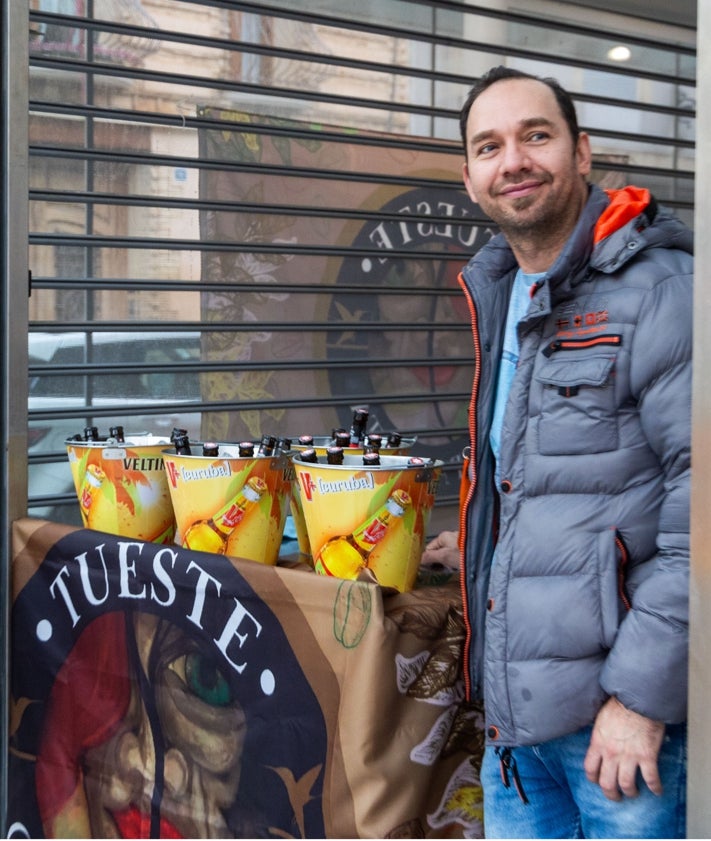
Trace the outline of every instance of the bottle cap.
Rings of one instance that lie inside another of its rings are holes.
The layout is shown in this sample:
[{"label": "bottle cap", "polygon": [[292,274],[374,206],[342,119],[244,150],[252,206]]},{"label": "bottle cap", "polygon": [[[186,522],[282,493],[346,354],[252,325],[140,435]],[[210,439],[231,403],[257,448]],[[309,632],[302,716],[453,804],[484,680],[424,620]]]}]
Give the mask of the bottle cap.
[{"label": "bottle cap", "polygon": [[177,454],[182,455],[192,455],[188,435],[178,435],[174,440],[175,449]]},{"label": "bottle cap", "polygon": [[268,434],[264,434],[261,439],[258,454],[267,455],[272,455],[277,443],[276,437]]},{"label": "bottle cap", "polygon": [[343,452],[343,448],[339,446],[334,445],[328,447],[326,451],[327,459],[327,464],[342,464],[344,456]]}]

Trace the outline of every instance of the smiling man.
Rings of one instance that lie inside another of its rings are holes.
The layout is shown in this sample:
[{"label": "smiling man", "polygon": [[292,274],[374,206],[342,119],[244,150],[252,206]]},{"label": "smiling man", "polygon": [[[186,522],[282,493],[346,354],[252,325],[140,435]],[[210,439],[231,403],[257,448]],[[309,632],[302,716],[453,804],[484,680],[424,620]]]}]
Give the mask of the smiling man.
[{"label": "smiling man", "polygon": [[470,197],[494,220],[501,232],[471,259],[460,279],[471,313],[476,367],[469,415],[471,451],[459,534],[445,532],[429,544],[423,562],[461,560],[469,634],[464,657],[469,695],[484,697],[488,745],[481,773],[486,837],[685,837],[686,685],[687,681],[692,284],[692,233],[643,188],[604,191],[586,181],[591,169],[590,139],[579,129],[572,99],[557,83],[498,66],[475,83],[461,112],[461,127],[465,150],[464,181]]}]

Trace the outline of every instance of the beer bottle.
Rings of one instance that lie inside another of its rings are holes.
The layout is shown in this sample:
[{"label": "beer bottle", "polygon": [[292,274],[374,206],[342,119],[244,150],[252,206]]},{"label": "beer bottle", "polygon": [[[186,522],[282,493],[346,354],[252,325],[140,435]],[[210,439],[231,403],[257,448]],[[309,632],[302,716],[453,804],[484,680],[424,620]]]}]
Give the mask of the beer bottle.
[{"label": "beer bottle", "polygon": [[176,454],[181,455],[191,455],[191,448],[189,442],[189,438],[187,434],[179,434],[174,439],[174,443]]},{"label": "beer bottle", "polygon": [[184,536],[182,543],[184,548],[221,554],[225,553],[228,540],[233,531],[240,525],[246,513],[262,496],[267,489],[266,482],[258,476],[252,476],[234,498],[209,519],[197,521],[190,526]]},{"label": "beer bottle", "polygon": [[363,465],[367,467],[375,467],[381,465],[380,456],[378,452],[363,452]]},{"label": "beer bottle", "polygon": [[244,441],[239,443],[238,448],[238,457],[248,457],[250,458],[254,456],[254,443],[250,441]]},{"label": "beer bottle", "polygon": [[204,442],[202,448],[202,455],[206,457],[217,457],[219,454],[219,445],[214,442]]},{"label": "beer bottle", "polygon": [[313,446],[313,435],[302,435],[298,437],[298,442],[300,446],[309,447]]},{"label": "beer bottle", "polygon": [[343,464],[344,456],[343,448],[339,446],[329,446],[326,451],[327,461],[328,464],[337,465]]},{"label": "beer bottle", "polygon": [[258,455],[272,456],[278,440],[274,436],[267,434],[262,436],[258,451]]},{"label": "beer bottle", "polygon": [[84,428],[83,437],[85,441],[100,441],[99,435],[98,428],[95,426],[88,426]]},{"label": "beer bottle", "polygon": [[376,433],[368,434],[365,440],[365,444],[370,450],[378,453],[382,445],[382,435]]},{"label": "beer bottle", "polygon": [[361,570],[367,566],[370,553],[383,540],[391,526],[401,518],[411,503],[411,497],[406,491],[398,489],[393,492],[384,505],[354,531],[348,535],[331,538],[321,548],[314,559],[314,569],[321,574],[348,579],[355,579]]},{"label": "beer bottle", "polygon": [[334,444],[338,443],[339,436],[346,434],[348,434],[346,429],[342,427],[333,427],[332,430],[332,441]]},{"label": "beer bottle", "polygon": [[291,450],[292,442],[291,438],[285,437],[278,437],[276,445],[277,449],[283,452],[287,452]]},{"label": "beer bottle", "polygon": [[334,445],[343,448],[348,448],[350,445],[350,436],[348,432],[344,430],[337,432],[335,438]]},{"label": "beer bottle", "polygon": [[311,447],[300,452],[299,458],[302,462],[313,463],[318,463],[318,457],[316,449]]},{"label": "beer bottle", "polygon": [[118,443],[125,443],[124,427],[120,425],[111,426],[109,430],[109,437],[113,438]]},{"label": "beer bottle", "polygon": [[176,438],[189,435],[187,429],[182,428],[174,427],[171,434],[170,439],[171,442],[175,442]]},{"label": "beer bottle", "polygon": [[93,464],[89,464],[86,471],[79,495],[80,509],[83,523],[85,527],[90,527],[90,513],[96,499],[106,478],[106,474],[100,466]]},{"label": "beer bottle", "polygon": [[397,432],[390,432],[387,437],[386,442],[386,448],[396,448],[400,446],[402,441],[402,436]]},{"label": "beer bottle", "polygon": [[349,445],[352,447],[359,447],[363,440],[369,416],[368,410],[364,408],[359,408],[354,410],[353,418],[350,430],[350,441]]}]

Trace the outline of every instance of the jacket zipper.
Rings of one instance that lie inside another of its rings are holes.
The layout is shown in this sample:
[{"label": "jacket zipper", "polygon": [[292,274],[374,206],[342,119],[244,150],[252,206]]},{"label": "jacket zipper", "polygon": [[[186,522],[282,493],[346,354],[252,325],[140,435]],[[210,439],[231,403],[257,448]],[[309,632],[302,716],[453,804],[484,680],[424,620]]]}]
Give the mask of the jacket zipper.
[{"label": "jacket zipper", "polygon": [[471,318],[474,349],[474,369],[472,391],[469,409],[469,426],[470,448],[468,467],[470,471],[469,485],[464,502],[460,507],[459,534],[460,568],[460,584],[465,630],[462,669],[466,699],[470,701],[472,692],[470,673],[470,651],[472,632],[467,595],[465,546],[466,542],[466,512],[472,499],[477,482],[476,467],[477,463],[476,442],[476,408],[481,369],[481,350],[478,326],[478,314],[472,297],[464,281],[463,273],[459,273],[458,280],[468,304]]},{"label": "jacket zipper", "polygon": [[556,339],[550,342],[542,351],[545,357],[551,357],[555,352],[562,350],[576,350],[585,349],[598,346],[609,346],[618,347],[622,345],[622,335],[602,335],[594,337],[590,337],[574,339]]},{"label": "jacket zipper", "polygon": [[615,531],[615,544],[620,554],[618,565],[618,587],[619,595],[625,607],[628,611],[632,609],[631,601],[627,593],[625,582],[626,580],[626,570],[629,559],[629,554],[626,546],[619,532]]}]

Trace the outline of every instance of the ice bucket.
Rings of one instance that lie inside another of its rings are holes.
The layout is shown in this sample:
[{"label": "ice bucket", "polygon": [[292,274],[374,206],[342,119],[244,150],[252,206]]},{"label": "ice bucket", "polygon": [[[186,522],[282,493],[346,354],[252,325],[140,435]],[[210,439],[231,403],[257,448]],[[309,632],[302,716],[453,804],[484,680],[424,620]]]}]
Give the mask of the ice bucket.
[{"label": "ice bucket", "polygon": [[163,462],[163,450],[168,442],[165,438],[144,434],[132,436],[127,434],[125,442],[118,443],[114,438],[103,441],[79,441],[71,439],[65,442],[84,527],[158,543],[169,543],[174,540],[175,520]]},{"label": "ice bucket", "polygon": [[316,572],[342,578],[374,580],[382,586],[404,592],[413,589],[426,537],[427,527],[443,463],[404,456],[380,456],[380,466],[364,466],[362,455],[345,455],[342,465],[327,464],[322,456],[317,463],[303,462],[298,452],[292,458],[304,519]]},{"label": "ice bucket", "polygon": [[176,521],[176,542],[187,548],[244,558],[268,565],[276,565],[290,500],[293,469],[290,458],[280,451],[273,455],[240,456],[237,445],[220,444],[218,456],[180,455],[166,448],[163,453],[167,481]]}]

